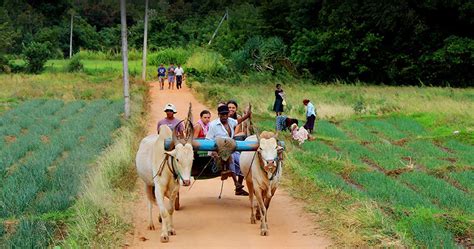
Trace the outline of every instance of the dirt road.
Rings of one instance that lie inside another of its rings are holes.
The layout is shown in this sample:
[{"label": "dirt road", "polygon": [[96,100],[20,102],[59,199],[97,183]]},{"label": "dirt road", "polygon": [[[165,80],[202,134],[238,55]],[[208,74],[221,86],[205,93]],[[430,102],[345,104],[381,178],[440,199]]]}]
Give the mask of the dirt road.
[{"label": "dirt road", "polygon": [[[138,190],[141,197],[133,207],[134,211],[134,230],[127,242],[127,248],[238,248],[244,249],[255,248],[324,248],[331,245],[331,241],[318,229],[313,217],[304,211],[301,203],[288,196],[284,189],[278,189],[272,201],[268,216],[269,236],[260,236],[259,221],[255,224],[250,224],[249,197],[235,196],[233,192],[233,184],[230,178],[224,182],[224,187],[222,199],[218,199],[221,183],[220,178],[197,181],[191,189],[182,187],[180,191],[181,210],[174,212],[174,222],[177,235],[170,237],[170,242],[164,244],[160,242],[160,230],[151,231],[147,230],[147,202],[143,189],[143,182],[139,179]],[[182,118],[186,117],[189,101],[193,106],[193,116],[196,121],[199,116],[199,112],[206,107],[195,99],[187,87],[177,90],[160,90],[156,82],[151,84],[151,117],[149,121],[149,134],[156,133],[156,122],[165,116],[163,108],[167,102],[175,104],[178,110],[177,117]],[[212,111],[212,120],[216,117],[214,108],[205,108]],[[158,214],[158,209],[155,205],[154,214]],[[157,219],[154,226],[158,224]]]}]

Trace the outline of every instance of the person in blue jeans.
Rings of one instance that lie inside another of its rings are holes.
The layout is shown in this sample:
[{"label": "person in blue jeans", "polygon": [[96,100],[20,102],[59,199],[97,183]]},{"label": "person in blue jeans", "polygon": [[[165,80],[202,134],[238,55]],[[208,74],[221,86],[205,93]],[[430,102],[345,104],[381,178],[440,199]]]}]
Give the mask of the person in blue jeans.
[{"label": "person in blue jeans", "polygon": [[166,75],[166,68],[162,65],[164,64],[160,64],[160,65],[157,70],[160,87],[160,90],[163,90],[164,88],[164,83]]}]

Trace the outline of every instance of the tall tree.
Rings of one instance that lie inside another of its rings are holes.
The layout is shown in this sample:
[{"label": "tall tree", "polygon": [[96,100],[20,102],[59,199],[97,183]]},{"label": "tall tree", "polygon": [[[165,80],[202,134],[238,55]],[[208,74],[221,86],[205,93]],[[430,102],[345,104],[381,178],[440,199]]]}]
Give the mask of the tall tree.
[{"label": "tall tree", "polygon": [[123,73],[123,79],[124,97],[124,101],[125,105],[124,106],[125,118],[129,120],[130,114],[130,101],[129,86],[128,63],[128,56],[127,33],[126,10],[126,4],[125,0],[120,0],[121,23],[121,29],[122,47],[122,51]]}]

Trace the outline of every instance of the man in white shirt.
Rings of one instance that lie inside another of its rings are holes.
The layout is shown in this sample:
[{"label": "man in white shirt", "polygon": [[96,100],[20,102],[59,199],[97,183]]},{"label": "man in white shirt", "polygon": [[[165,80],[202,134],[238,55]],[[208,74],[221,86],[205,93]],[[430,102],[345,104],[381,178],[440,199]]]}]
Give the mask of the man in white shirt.
[{"label": "man in white shirt", "polygon": [[[216,138],[233,138],[236,126],[238,125],[238,121],[234,119],[228,117],[229,110],[227,105],[223,105],[218,107],[218,114],[219,118],[212,121],[209,125],[209,130],[206,136],[206,139],[216,140]],[[235,195],[239,195],[248,196],[248,192],[245,191],[242,184],[238,182],[236,175],[241,175],[240,169],[239,165],[234,163],[232,157],[230,157],[230,162],[228,166],[232,173],[232,178],[234,182],[235,186]],[[215,152],[211,154],[215,157],[216,153]]]},{"label": "man in white shirt", "polygon": [[180,64],[179,63],[176,69],[175,68],[176,81],[177,85],[177,89],[183,88],[182,87],[182,83],[184,72],[184,71]]}]

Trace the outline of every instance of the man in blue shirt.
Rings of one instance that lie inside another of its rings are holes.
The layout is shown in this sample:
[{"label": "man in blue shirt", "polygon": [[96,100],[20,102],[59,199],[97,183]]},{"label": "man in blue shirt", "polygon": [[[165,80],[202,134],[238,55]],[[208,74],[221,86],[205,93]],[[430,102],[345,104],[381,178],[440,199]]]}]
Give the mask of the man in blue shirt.
[{"label": "man in blue shirt", "polygon": [[160,90],[163,90],[164,88],[164,83],[166,75],[166,68],[162,65],[164,64],[160,64],[160,67],[157,69],[159,82],[160,84]]}]

